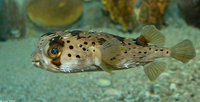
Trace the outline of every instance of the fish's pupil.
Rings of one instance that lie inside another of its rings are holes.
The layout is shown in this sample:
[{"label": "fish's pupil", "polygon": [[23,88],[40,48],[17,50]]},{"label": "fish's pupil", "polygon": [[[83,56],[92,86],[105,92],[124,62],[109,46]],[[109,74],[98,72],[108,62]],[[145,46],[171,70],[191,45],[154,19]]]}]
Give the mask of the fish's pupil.
[{"label": "fish's pupil", "polygon": [[52,48],[51,51],[52,54],[58,54],[59,52],[58,48]]}]

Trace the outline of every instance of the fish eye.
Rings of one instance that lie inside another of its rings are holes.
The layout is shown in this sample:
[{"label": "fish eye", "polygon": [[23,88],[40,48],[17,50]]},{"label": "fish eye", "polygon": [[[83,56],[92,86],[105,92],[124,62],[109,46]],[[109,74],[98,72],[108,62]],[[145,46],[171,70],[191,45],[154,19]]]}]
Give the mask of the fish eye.
[{"label": "fish eye", "polygon": [[48,53],[49,57],[54,58],[56,58],[60,56],[61,54],[61,47],[59,46],[50,46],[48,50]]},{"label": "fish eye", "polygon": [[51,54],[55,55],[59,53],[59,52],[58,48],[52,48],[51,50]]}]

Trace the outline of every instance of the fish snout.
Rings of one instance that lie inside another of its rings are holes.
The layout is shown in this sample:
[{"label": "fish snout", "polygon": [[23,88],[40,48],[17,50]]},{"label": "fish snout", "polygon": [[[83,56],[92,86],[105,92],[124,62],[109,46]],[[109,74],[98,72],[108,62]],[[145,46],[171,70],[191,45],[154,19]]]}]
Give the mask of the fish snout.
[{"label": "fish snout", "polygon": [[41,67],[42,65],[38,54],[37,53],[33,53],[31,56],[31,60],[33,65],[36,67],[42,68]]}]

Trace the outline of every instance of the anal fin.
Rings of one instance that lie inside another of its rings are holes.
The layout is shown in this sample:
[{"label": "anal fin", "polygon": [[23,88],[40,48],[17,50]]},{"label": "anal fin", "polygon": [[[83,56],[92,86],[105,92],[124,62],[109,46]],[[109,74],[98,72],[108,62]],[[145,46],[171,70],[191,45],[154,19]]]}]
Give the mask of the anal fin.
[{"label": "anal fin", "polygon": [[159,76],[163,71],[164,73],[164,71],[166,68],[166,63],[164,62],[151,62],[153,63],[146,64],[144,67],[144,71],[147,76],[148,77],[150,81],[155,81]]}]

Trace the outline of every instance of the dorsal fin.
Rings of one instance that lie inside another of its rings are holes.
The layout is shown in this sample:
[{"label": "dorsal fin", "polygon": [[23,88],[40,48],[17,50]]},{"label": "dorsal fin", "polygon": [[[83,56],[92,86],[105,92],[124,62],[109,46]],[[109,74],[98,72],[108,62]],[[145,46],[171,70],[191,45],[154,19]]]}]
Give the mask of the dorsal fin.
[{"label": "dorsal fin", "polygon": [[148,25],[144,27],[142,32],[141,36],[139,36],[136,40],[136,44],[143,46],[149,45],[147,44],[149,43],[159,46],[163,46],[165,42],[165,38],[164,35],[161,34],[159,30],[156,29],[154,25]]}]

